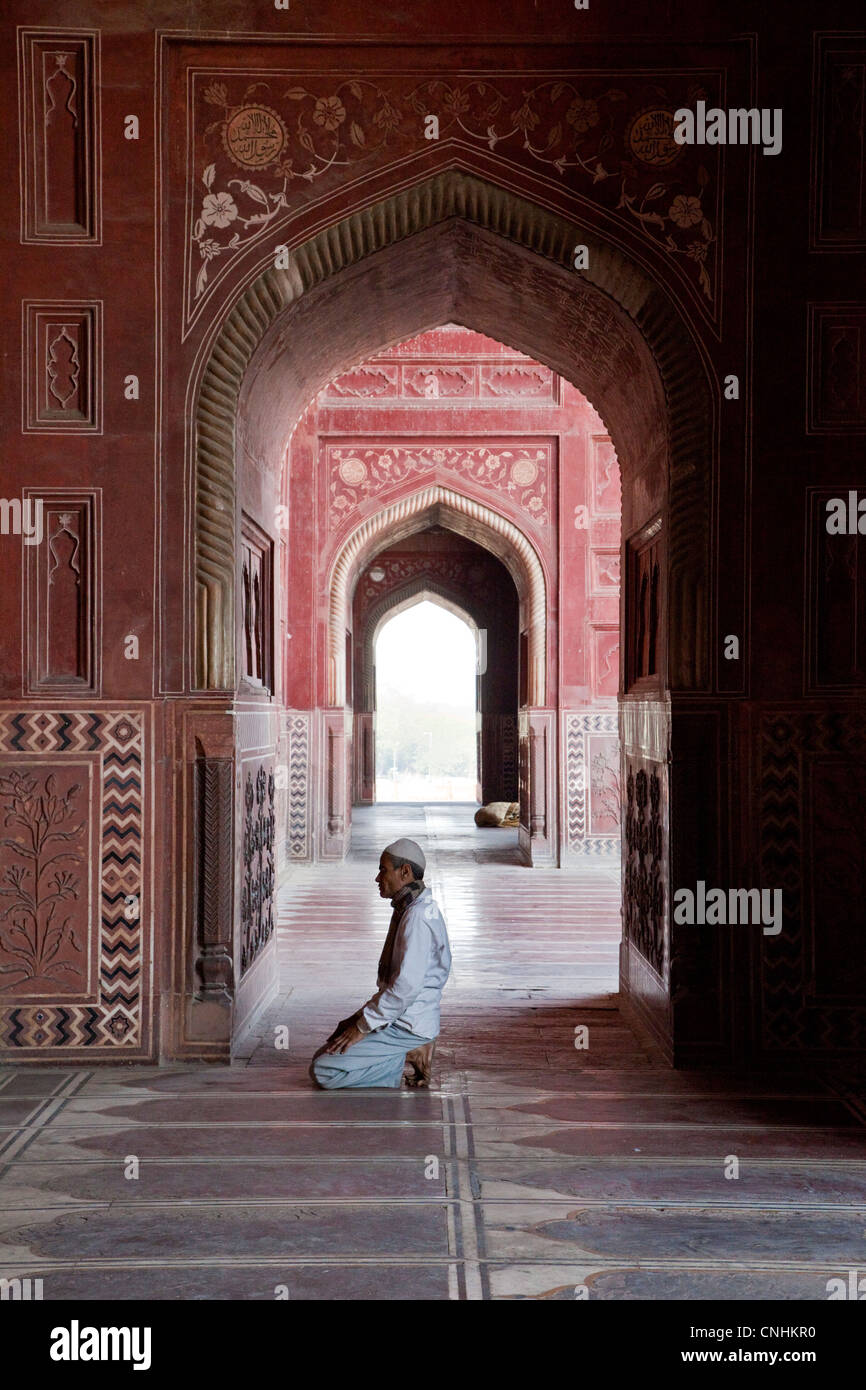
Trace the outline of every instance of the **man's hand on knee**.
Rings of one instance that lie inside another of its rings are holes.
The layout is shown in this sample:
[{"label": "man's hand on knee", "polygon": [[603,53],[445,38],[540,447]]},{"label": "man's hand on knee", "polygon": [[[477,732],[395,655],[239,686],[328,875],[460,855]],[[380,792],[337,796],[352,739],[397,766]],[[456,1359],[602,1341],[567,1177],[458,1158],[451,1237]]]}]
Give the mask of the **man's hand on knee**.
[{"label": "man's hand on knee", "polygon": [[343,1053],[366,1035],[356,1024],[353,1018],[338,1026],[338,1030],[324,1047],[323,1051],[328,1054]]},{"label": "man's hand on knee", "polygon": [[331,1043],[342,1033],[355,1024],[361,1011],[359,1010],[353,1014],[342,1020],[340,1020],[326,1040],[326,1045]]}]

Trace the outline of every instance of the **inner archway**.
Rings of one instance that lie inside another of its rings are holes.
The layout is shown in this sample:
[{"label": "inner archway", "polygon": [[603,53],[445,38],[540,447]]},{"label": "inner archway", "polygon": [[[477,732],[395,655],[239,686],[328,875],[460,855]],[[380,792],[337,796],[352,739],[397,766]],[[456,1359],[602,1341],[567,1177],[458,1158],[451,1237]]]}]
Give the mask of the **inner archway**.
[{"label": "inner archway", "polygon": [[329,665],[329,695],[331,705],[346,703],[346,669],[342,657],[342,640],[348,597],[364,565],[382,546],[384,537],[392,544],[413,533],[440,525],[477,543],[501,560],[514,581],[521,607],[521,623],[526,635],[525,679],[527,704],[544,706],[548,685],[547,579],[542,561],[532,541],[506,516],[482,502],[441,484],[433,484],[381,509],[355,529],[343,545],[335,561],[330,586]]},{"label": "inner archway", "polygon": [[[709,678],[708,621],[714,402],[700,348],[659,284],[614,243],[482,180],[453,169],[351,215],[295,249],[285,271],[265,260],[215,336],[197,388],[195,469],[195,684],[204,690],[235,687],[235,515],[242,461],[276,480],[291,429],[317,391],[340,371],[427,326],[457,321],[509,343],[553,369],[587,395],[607,423],[625,479],[623,533],[631,534],[664,510],[668,529],[667,601],[677,604],[678,622],[665,627],[658,688],[705,689]],[[590,252],[587,272],[574,274],[572,251],[578,237]]]},{"label": "inner archway", "polygon": [[[629,791],[651,781],[653,791],[626,815],[631,863],[626,866],[623,981],[664,1033],[660,1001],[669,997],[670,931],[667,901],[670,729],[669,691],[710,689],[708,544],[712,525],[712,399],[698,348],[661,286],[610,241],[467,175],[451,171],[350,218],[294,251],[289,272],[266,267],[229,316],[211,355],[199,397],[196,521],[198,568],[196,651],[200,687],[217,690],[233,687],[239,641],[234,616],[235,568],[234,527],[224,523],[235,510],[239,476],[255,517],[267,517],[267,497],[274,499],[292,420],[334,374],[430,325],[458,322],[496,335],[574,384],[601,412],[623,475],[623,563],[626,576],[620,730],[625,754],[621,782]],[[535,597],[550,590],[542,567],[538,584],[529,550],[520,600],[533,610],[527,637],[531,693],[521,732],[521,792],[525,788],[525,836],[535,864],[557,861],[556,750],[563,735],[547,702],[546,639],[542,642]],[[343,855],[352,796],[347,755],[346,685],[348,638],[342,621],[353,575],[374,544],[375,517],[358,526],[354,551],[335,553],[329,602],[328,706],[316,744],[324,753],[328,799],[320,847],[323,857]],[[440,482],[412,502],[416,515],[467,527],[476,504]],[[590,272],[575,276],[571,254],[577,235],[589,250]],[[660,823],[639,829],[648,804]]]},{"label": "inner archway", "polygon": [[354,805],[364,805],[373,802],[378,743],[374,648],[377,636],[392,616],[426,599],[456,614],[472,629],[476,651],[473,704],[477,716],[472,739],[477,743],[471,801],[518,801],[518,704],[521,680],[520,603],[517,587],[505,564],[483,545],[443,525],[430,525],[378,550],[357,576],[352,604],[354,747]]},{"label": "inner archway", "polygon": [[[436,481],[377,510],[341,540],[328,574],[329,618],[327,694],[329,707],[325,712],[327,811],[319,849],[322,858],[342,858],[347,849],[351,812],[348,791],[351,782],[346,733],[355,684],[354,642],[349,628],[350,598],[373,558],[388,545],[394,546],[416,533],[444,531],[452,533],[501,561],[516,594],[518,640],[507,645],[507,659],[518,674],[524,718],[523,751],[518,753],[521,812],[520,843],[527,864],[557,863],[557,845],[555,713],[544,708],[556,657],[548,625],[549,561],[544,560],[535,543],[505,512],[504,502],[496,507]],[[358,477],[359,460],[353,456],[340,461],[337,468],[352,479]],[[361,731],[356,730],[356,748],[371,746]]]},{"label": "inner archway", "polygon": [[379,623],[373,640],[375,684],[375,802],[476,802],[480,797],[477,728],[477,680],[481,659],[478,628],[466,614],[425,590],[394,606],[386,618]]}]

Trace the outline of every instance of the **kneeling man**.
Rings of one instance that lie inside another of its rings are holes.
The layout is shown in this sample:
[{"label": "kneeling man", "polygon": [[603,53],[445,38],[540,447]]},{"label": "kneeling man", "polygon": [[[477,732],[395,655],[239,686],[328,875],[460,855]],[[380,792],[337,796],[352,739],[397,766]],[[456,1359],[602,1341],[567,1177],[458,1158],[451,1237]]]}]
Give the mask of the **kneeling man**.
[{"label": "kneeling man", "polygon": [[392,900],[393,914],[378,968],[377,992],[357,1013],[342,1021],[313,1060],[309,1074],[325,1089],[356,1087],[400,1087],[406,1061],[414,1068],[408,1085],[429,1086],[434,1044],[440,1025],[440,997],[451,968],[451,953],[444,919],[423,879],[427,859],[417,842],[400,838],[383,851],[376,880],[381,897]]}]

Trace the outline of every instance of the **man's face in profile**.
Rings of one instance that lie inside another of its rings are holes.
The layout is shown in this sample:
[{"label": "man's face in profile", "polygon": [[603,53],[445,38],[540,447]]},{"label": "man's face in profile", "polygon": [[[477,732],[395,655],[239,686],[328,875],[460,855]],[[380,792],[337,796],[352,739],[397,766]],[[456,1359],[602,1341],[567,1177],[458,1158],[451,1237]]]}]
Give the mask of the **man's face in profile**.
[{"label": "man's face in profile", "polygon": [[387,853],[383,853],[380,859],[379,870],[375,880],[379,887],[380,897],[392,899],[406,883],[411,881],[411,872],[406,864],[397,869]]}]

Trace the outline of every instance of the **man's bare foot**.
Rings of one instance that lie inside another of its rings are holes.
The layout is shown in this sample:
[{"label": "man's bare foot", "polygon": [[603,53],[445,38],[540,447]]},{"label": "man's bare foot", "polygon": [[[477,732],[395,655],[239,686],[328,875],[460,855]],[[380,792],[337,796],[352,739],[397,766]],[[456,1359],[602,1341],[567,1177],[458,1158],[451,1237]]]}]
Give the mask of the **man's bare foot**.
[{"label": "man's bare foot", "polygon": [[423,1088],[429,1088],[431,1080],[433,1056],[435,1051],[435,1040],[409,1052],[406,1057],[405,1061],[412,1069],[412,1073],[405,1076],[406,1087]]}]

